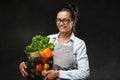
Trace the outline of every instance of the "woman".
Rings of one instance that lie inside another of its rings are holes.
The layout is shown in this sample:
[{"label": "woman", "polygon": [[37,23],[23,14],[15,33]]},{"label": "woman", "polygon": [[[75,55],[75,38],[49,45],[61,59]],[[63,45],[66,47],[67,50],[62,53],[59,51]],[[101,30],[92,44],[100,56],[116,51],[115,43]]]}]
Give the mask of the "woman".
[{"label": "woman", "polygon": [[[83,40],[80,39],[74,35],[74,30],[77,22],[78,16],[78,8],[76,6],[69,4],[68,5],[59,10],[57,14],[56,23],[57,27],[59,31],[59,33],[58,34],[54,34],[47,36],[50,37],[51,43],[52,41],[55,45],[55,48],[53,52],[53,57],[54,61],[53,65],[53,69],[48,71],[47,72],[44,76],[45,76],[44,80],[51,80],[56,79],[60,80],[63,79],[78,80],[82,80],[86,79],[89,75],[89,66],[88,57],[86,51],[86,46]],[[28,75],[26,71],[25,70],[26,66],[24,62],[21,62],[19,66],[20,67],[20,71],[24,78],[25,77]]]}]

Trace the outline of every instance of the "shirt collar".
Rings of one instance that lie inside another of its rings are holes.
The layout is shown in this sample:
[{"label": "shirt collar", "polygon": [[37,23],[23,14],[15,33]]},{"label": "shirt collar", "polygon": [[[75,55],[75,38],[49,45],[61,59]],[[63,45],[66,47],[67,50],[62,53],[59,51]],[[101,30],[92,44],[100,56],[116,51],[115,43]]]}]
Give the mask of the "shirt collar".
[{"label": "shirt collar", "polygon": [[[73,41],[74,43],[75,37],[75,36],[73,32],[72,33],[69,41]],[[58,38],[59,34],[58,32],[53,38],[55,40]]]},{"label": "shirt collar", "polygon": [[74,42],[75,40],[75,34],[72,32],[70,39],[71,40]]}]

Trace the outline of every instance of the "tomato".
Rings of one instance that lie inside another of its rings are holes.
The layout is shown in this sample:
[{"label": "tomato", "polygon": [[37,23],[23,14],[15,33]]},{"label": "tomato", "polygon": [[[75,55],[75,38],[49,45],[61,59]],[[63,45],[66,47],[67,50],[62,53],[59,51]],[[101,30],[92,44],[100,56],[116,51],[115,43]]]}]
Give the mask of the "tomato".
[{"label": "tomato", "polygon": [[43,68],[41,64],[37,64],[35,68],[35,69],[32,70],[34,74],[36,72],[41,72]]}]

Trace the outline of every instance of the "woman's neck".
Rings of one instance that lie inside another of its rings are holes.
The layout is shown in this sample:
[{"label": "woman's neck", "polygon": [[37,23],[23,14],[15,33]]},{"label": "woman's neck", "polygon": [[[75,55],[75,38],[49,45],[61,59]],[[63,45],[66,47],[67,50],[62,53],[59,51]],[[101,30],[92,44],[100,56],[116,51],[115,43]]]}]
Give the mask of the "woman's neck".
[{"label": "woman's neck", "polygon": [[58,37],[58,42],[62,44],[69,40],[71,35],[71,32],[66,32],[68,33],[60,33]]}]

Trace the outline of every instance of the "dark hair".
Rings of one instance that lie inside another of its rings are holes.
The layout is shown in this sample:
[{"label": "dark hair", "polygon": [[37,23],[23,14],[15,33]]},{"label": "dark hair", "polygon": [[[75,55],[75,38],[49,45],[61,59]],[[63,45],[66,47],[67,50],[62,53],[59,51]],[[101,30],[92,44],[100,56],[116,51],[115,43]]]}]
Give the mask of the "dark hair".
[{"label": "dark hair", "polygon": [[79,11],[77,6],[73,4],[69,3],[66,3],[64,7],[59,10],[60,11],[67,11],[71,13],[71,16],[73,20],[77,20],[75,21],[77,22],[79,14]]}]

